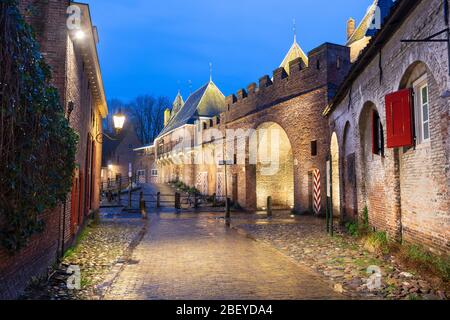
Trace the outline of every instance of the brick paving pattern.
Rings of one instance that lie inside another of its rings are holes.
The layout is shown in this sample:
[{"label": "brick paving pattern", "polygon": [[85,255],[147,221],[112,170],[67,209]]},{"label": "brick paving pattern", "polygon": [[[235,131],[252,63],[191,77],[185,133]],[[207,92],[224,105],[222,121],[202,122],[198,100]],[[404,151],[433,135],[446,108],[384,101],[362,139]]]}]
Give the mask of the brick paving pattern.
[{"label": "brick paving pattern", "polygon": [[340,295],[334,291],[331,283],[326,282],[314,273],[273,249],[250,239],[225,226],[210,215],[188,215],[178,216],[171,214],[163,214],[159,216],[152,216],[147,233],[134,251],[129,262],[125,266],[106,295],[105,299],[136,299],[140,300],[153,299],[271,299],[340,299]]}]

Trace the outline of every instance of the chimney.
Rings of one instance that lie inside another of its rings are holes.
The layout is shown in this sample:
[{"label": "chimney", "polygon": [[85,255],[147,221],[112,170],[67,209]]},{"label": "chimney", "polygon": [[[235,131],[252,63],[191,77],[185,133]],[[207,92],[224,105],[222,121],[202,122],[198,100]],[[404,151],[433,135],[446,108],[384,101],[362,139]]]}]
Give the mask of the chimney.
[{"label": "chimney", "polygon": [[166,110],[165,108],[164,115],[164,127],[166,127],[169,122],[171,118],[171,112],[169,108],[167,108]]},{"label": "chimney", "polygon": [[352,18],[350,18],[347,23],[347,40],[349,40],[355,31],[355,20]]}]

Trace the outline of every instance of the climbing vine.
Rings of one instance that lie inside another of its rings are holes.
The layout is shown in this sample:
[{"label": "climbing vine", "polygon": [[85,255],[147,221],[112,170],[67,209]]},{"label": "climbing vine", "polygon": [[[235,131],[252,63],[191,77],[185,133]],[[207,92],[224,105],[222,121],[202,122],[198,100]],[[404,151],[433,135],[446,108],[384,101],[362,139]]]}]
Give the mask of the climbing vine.
[{"label": "climbing vine", "polygon": [[0,242],[11,253],[17,252],[27,245],[31,236],[44,230],[42,214],[56,207],[70,191],[78,137],[66,120],[57,90],[51,84],[51,70],[44,61],[31,27],[23,20],[15,0],[1,0],[0,5],[0,99],[1,103],[0,122]]}]

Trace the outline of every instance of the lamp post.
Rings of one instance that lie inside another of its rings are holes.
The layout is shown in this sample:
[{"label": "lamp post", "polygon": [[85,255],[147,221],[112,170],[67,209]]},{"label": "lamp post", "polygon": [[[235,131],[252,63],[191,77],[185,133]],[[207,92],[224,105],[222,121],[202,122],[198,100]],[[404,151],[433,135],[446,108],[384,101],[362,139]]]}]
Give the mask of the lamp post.
[{"label": "lamp post", "polygon": [[228,162],[226,153],[226,143],[227,139],[226,132],[226,127],[225,130],[225,135],[222,139],[223,143],[222,144],[223,151],[222,149],[222,161],[219,161],[219,165],[220,165],[224,166],[225,194],[225,220],[229,220],[231,216],[230,213],[230,206],[229,208],[230,202],[228,196],[228,185],[227,168]]}]

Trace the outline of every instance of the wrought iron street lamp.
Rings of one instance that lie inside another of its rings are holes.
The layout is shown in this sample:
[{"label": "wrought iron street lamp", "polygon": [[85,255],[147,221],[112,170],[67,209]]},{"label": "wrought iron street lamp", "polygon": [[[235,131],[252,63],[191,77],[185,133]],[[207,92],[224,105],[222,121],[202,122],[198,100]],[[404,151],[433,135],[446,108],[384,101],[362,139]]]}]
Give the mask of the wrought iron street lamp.
[{"label": "wrought iron street lamp", "polygon": [[[120,134],[120,133],[124,126],[126,120],[126,116],[122,113],[120,109],[119,108],[119,112],[114,115],[113,114],[113,118],[114,128],[117,135]],[[99,143],[103,143],[103,137],[105,137],[110,140],[113,141],[117,141],[117,139],[113,138],[107,134],[102,132],[96,136],[95,140]]]},{"label": "wrought iron street lamp", "polygon": [[120,109],[119,108],[119,112],[113,116],[114,127],[116,131],[116,132],[118,135],[123,128],[125,123],[126,118],[124,114],[122,113]]}]

